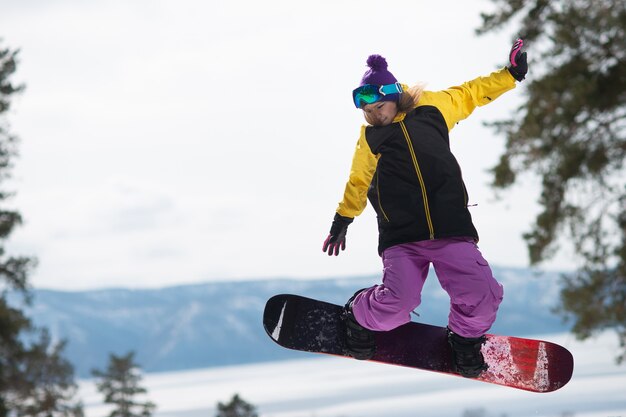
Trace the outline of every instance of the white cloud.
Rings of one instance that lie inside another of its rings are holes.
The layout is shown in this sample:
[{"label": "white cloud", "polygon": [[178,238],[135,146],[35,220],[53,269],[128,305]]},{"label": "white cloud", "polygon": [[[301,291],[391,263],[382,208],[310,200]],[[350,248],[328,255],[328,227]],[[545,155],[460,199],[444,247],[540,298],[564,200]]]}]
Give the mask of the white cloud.
[{"label": "white cloud", "polygon": [[[265,2],[138,1],[84,2],[70,0],[54,3],[27,1],[5,8],[0,19],[6,46],[22,48],[17,77],[28,85],[10,116],[13,131],[23,139],[13,183],[18,195],[14,202],[27,221],[12,240],[13,248],[37,255],[42,262],[33,279],[36,286],[68,288],[120,285],[147,286],[231,277],[307,276],[373,273],[380,271],[373,214],[369,210],[350,227],[347,252],[330,260],[320,251],[346,180],[362,116],[351,107],[350,91],[364,73],[366,55],[376,52],[386,56],[395,75],[404,82],[427,81],[432,89],[444,88],[489,72],[505,62],[511,36],[504,34],[474,38],[479,12],[489,6],[489,1],[456,2],[401,1],[384,13],[375,13],[380,3],[371,1],[297,3],[280,0]],[[506,117],[522,98],[519,90],[480,110],[452,132],[454,149],[462,164],[470,192],[480,204],[473,212],[483,239],[481,247],[492,264],[524,265],[525,249],[520,236],[536,211],[532,187],[508,195],[504,203],[492,203],[485,170],[495,162],[504,141],[482,126],[481,121]]]}]

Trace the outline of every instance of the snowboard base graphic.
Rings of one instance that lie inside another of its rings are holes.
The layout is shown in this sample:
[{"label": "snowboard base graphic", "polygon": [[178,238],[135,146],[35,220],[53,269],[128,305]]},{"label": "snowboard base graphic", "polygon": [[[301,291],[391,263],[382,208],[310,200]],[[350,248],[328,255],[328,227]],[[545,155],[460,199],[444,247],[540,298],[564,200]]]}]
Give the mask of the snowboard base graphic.
[{"label": "snowboard base graphic", "polygon": [[[573,358],[570,352],[560,345],[546,341],[488,334],[482,352],[489,367],[476,380],[534,392],[551,392],[563,387],[571,378],[573,371]],[[263,317],[263,324],[269,337],[282,347],[302,351],[342,356],[346,356],[343,338],[343,324],[340,318],[342,307],[329,303],[296,295],[282,294],[270,298],[266,304]],[[451,349],[447,341],[447,333],[444,327],[411,322],[390,331],[376,333],[377,351],[372,361],[460,376],[453,369]]]}]

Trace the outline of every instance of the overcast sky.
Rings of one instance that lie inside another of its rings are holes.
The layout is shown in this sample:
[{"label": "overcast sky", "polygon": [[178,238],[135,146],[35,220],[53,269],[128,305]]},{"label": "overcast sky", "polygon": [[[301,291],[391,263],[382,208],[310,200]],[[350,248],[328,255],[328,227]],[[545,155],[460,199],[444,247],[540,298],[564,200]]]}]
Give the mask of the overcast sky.
[{"label": "overcast sky", "polygon": [[[118,286],[152,287],[213,280],[277,277],[311,278],[380,273],[374,210],[368,208],[349,228],[346,252],[330,259],[320,250],[347,178],[363,115],[351,103],[351,90],[359,84],[368,54],[378,53],[388,58],[389,68],[401,82],[409,84],[424,81],[431,90],[442,89],[488,73],[505,64],[513,33],[508,30],[476,38],[473,31],[480,23],[479,13],[491,8],[489,0],[457,1],[287,1],[114,0],[87,2],[76,0],[0,0],[0,35],[3,47],[20,48],[18,74],[13,78],[28,85],[8,115],[12,131],[22,140],[11,186],[18,194],[10,203],[24,215],[25,223],[8,242],[11,253],[35,255],[41,263],[30,281],[39,288],[80,289]],[[494,265],[527,266],[527,254],[521,234],[529,229],[537,208],[538,187],[531,179],[495,199],[486,170],[495,164],[505,141],[481,124],[510,116],[524,98],[524,84],[475,113],[451,132],[452,149],[460,161],[473,204],[472,214],[480,234],[482,254]],[[546,266],[552,268],[568,267],[571,261],[565,254]]]}]

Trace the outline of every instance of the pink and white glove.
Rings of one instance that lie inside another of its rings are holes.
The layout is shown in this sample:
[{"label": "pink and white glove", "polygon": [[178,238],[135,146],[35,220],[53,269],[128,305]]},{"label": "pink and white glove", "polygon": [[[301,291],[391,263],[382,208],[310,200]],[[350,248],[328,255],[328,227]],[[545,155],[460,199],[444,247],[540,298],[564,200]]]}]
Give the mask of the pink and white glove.
[{"label": "pink and white glove", "polygon": [[323,245],[323,251],[328,253],[329,257],[333,255],[338,256],[339,252],[345,250],[346,244],[346,235],[348,226],[353,222],[353,218],[344,217],[336,213],[334,217],[330,232]]},{"label": "pink and white glove", "polygon": [[528,70],[527,57],[526,52],[521,52],[524,45],[524,42],[522,38],[518,38],[514,43],[510,51],[509,56],[509,66],[507,67],[512,76],[518,81],[524,80]]}]

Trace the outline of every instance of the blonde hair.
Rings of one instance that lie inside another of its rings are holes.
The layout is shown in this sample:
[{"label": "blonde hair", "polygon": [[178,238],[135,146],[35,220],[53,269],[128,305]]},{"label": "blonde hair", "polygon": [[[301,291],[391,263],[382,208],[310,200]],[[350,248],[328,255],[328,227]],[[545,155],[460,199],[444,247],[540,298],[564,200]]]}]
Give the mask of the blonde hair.
[{"label": "blonde hair", "polygon": [[425,83],[418,83],[400,94],[399,100],[397,104],[398,108],[398,112],[408,113],[416,107],[418,103],[422,93],[425,89]]}]

